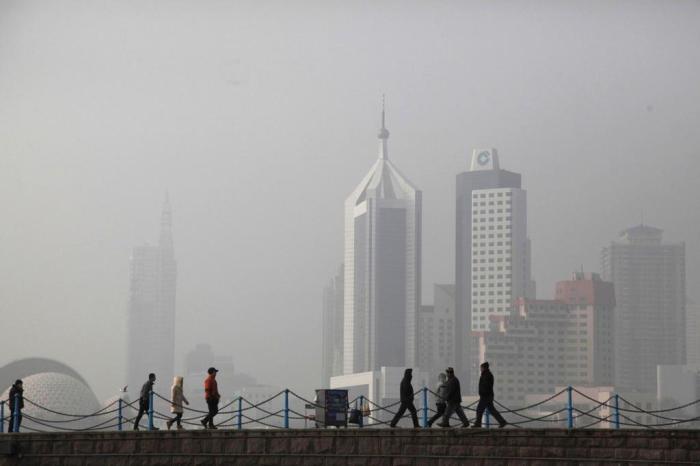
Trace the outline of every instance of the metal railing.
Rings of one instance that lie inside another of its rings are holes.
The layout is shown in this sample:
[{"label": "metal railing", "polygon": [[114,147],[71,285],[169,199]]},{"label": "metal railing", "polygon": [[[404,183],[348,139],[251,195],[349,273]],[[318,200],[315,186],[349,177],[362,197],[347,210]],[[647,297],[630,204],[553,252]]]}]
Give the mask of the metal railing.
[{"label": "metal railing", "polygon": [[[614,429],[629,428],[661,428],[700,427],[700,416],[681,416],[683,409],[698,408],[699,400],[672,408],[646,410],[615,393],[604,401],[598,401],[574,387],[569,386],[545,399],[527,406],[512,409],[494,400],[494,404],[508,420],[508,425],[514,428],[549,427],[575,429],[600,428]],[[12,426],[12,431],[43,432],[51,431],[74,432],[124,430],[134,428],[138,400],[127,402],[121,398],[92,413],[64,413],[41,405],[26,397],[22,400],[32,408],[19,410],[21,400],[18,394],[13,403],[0,399],[0,433],[5,433],[5,425]],[[255,404],[244,397],[236,397],[222,406],[218,412],[217,428],[233,429],[260,428],[276,429],[305,428],[310,420],[315,428],[325,427],[322,420],[306,413],[307,409],[324,408],[289,389],[285,389]],[[387,426],[398,410],[401,401],[381,406],[361,395],[347,403],[346,420],[351,410],[356,410],[356,428],[379,428]],[[170,400],[155,392],[150,392],[146,411],[148,430],[157,430],[156,423],[175,422],[173,417],[157,408],[156,404],[166,408],[172,405]],[[424,386],[413,398],[420,400],[421,427],[428,427],[430,415],[438,412],[429,405],[429,394],[434,401],[441,401],[439,395]],[[208,411],[183,406],[183,414],[179,422],[184,425],[202,427],[201,417],[207,415]],[[486,409],[484,413],[484,428],[491,428],[491,413]],[[462,407],[468,412],[476,411],[476,402]],[[586,401],[577,406],[574,401],[574,394]],[[303,405],[304,413],[294,407],[295,403]]]}]

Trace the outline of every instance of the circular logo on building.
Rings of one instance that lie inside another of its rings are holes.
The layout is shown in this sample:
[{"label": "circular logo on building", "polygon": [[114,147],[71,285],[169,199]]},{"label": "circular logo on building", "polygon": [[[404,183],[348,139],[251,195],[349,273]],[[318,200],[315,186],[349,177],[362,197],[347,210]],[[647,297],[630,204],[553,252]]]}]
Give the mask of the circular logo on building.
[{"label": "circular logo on building", "polygon": [[486,165],[490,160],[490,155],[488,151],[482,151],[482,152],[478,154],[477,160],[480,166],[481,165]]}]

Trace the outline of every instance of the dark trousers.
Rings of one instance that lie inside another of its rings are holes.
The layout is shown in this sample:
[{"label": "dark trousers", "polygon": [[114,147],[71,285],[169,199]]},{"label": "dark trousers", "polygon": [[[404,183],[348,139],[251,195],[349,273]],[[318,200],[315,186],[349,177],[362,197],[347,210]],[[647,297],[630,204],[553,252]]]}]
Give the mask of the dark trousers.
[{"label": "dark trousers", "polygon": [[494,406],[493,398],[480,398],[479,402],[477,406],[475,426],[481,426],[482,417],[485,409],[488,409],[489,413],[493,416],[500,425],[505,425],[506,421],[505,420]]},{"label": "dark trousers", "polygon": [[[14,411],[11,412],[13,413],[9,416],[8,420],[8,424],[9,424],[7,432],[10,433],[10,432],[14,432],[15,416]],[[19,432],[19,428],[21,424],[22,419],[21,410],[17,418],[17,432]]]},{"label": "dark trousers", "polygon": [[175,423],[176,423],[179,428],[181,426],[181,422],[183,415],[183,413],[175,413],[175,417],[174,417],[170,420],[170,424]]},{"label": "dark trousers", "polygon": [[456,413],[462,423],[465,427],[469,425],[469,422],[459,402],[448,402],[446,408],[443,418],[442,424],[446,426],[448,425],[452,414]]},{"label": "dark trousers", "polygon": [[436,403],[437,412],[430,418],[428,422],[428,426],[432,426],[433,423],[443,416],[446,409],[446,403]]},{"label": "dark trousers", "polygon": [[400,406],[398,411],[391,422],[391,427],[395,427],[404,414],[407,409],[410,413],[413,421],[414,427],[419,427],[418,419],[417,415],[417,411],[412,400],[411,402],[401,402]]},{"label": "dark trousers", "polygon": [[202,421],[203,424],[207,424],[210,428],[214,426],[213,420],[218,412],[218,406],[219,400],[209,399],[206,400],[207,404],[209,413]]},{"label": "dark trousers", "polygon": [[140,421],[143,415],[149,411],[149,404],[148,400],[143,400],[141,399],[139,403],[139,410],[137,415],[134,421],[134,429],[138,429]]}]

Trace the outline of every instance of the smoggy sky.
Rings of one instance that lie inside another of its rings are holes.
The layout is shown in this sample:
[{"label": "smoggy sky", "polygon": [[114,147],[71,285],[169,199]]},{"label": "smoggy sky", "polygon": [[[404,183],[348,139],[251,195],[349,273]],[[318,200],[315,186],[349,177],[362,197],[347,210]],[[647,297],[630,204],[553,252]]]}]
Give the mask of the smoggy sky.
[{"label": "smoggy sky", "polygon": [[217,353],[233,355],[237,369],[254,375],[262,382],[309,390],[319,383],[321,290],[343,259],[343,202],[376,160],[381,93],[386,93],[390,156],[403,173],[423,191],[423,302],[432,300],[432,283],[454,281],[454,176],[465,169],[473,147],[497,147],[503,168],[522,173],[528,196],[529,229],[539,297],[552,297],[554,281],[568,278],[573,269],[600,270],[600,250],[624,228],[643,221],[664,229],[667,241],[687,241],[687,292],[697,300],[700,271],[700,26],[700,1],[427,1],[419,2],[55,1],[4,1],[0,2],[0,301],[2,345],[0,366],[19,357],[46,356],[61,360],[82,373],[102,398],[123,386],[130,251],[134,245],[157,242],[160,209],[167,190],[173,207],[178,279],[176,366],[181,368],[184,354],[198,342],[210,342]]}]

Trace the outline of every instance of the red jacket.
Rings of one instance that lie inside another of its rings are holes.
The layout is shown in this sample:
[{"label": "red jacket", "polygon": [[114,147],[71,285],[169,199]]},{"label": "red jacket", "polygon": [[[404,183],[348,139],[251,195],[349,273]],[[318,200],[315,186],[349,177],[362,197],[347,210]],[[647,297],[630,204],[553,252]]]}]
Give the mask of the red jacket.
[{"label": "red jacket", "polygon": [[220,395],[218,391],[218,385],[214,375],[210,375],[204,380],[205,399],[209,400],[210,399],[216,399],[216,400],[220,399]]}]

